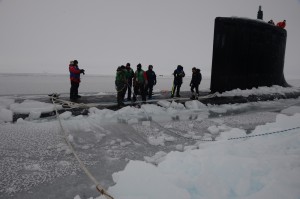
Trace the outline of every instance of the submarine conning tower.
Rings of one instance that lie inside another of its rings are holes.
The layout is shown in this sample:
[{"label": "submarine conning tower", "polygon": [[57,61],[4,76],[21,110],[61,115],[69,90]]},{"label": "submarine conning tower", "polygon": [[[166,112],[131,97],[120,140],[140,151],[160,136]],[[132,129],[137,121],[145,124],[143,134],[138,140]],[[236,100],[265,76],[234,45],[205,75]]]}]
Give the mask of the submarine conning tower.
[{"label": "submarine conning tower", "polygon": [[285,80],[283,72],[287,34],[286,30],[267,23],[261,20],[232,17],[216,17],[215,22],[213,48],[212,70],[211,79],[211,92],[223,92],[239,88],[240,89],[251,89],[254,87],[268,86],[277,85],[285,87],[289,86]]}]

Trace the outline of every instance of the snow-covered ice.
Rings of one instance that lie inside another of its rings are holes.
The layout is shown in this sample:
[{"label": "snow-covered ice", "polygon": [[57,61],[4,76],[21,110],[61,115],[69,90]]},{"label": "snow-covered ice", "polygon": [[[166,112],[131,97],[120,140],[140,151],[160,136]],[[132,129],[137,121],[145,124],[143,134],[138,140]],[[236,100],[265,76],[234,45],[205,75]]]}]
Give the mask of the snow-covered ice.
[{"label": "snow-covered ice", "polygon": [[[157,157],[161,158],[160,155],[155,155],[153,159],[148,158],[146,162],[140,161],[130,161],[124,171],[117,172],[113,176],[117,184],[111,187],[107,190],[117,198],[170,198],[174,199],[191,198],[269,198],[299,198],[300,192],[299,188],[300,184],[300,142],[299,129],[300,113],[290,116],[279,114],[276,118],[276,122],[256,127],[253,133],[258,135],[276,130],[283,130],[298,127],[298,128],[285,133],[280,133],[270,136],[262,136],[254,138],[241,139],[234,141],[229,141],[227,136],[219,136],[223,138],[215,142],[205,143],[199,143],[197,150],[192,150],[181,152],[172,152],[166,155],[162,161],[159,161],[157,166],[152,165]],[[224,131],[221,135],[229,133],[235,137],[245,136],[244,131],[240,129],[232,129],[228,132]]]},{"label": "snow-covered ice", "polygon": [[[117,111],[105,109],[90,108],[88,115],[73,116],[68,110],[59,116],[68,139],[74,147],[75,151],[93,175],[108,192],[116,198],[154,198],[191,199],[210,198],[278,198],[299,199],[300,175],[300,124],[300,98],[295,99],[285,99],[263,102],[252,102],[241,104],[205,105],[197,101],[188,101],[184,105],[173,102],[159,101],[159,105],[145,104],[141,108],[125,107]],[[20,103],[11,98],[0,97],[0,198],[101,198],[92,183],[80,168],[70,149],[63,139],[62,130],[56,117],[40,118],[42,112],[53,111],[53,105],[30,100]],[[12,122],[12,113],[27,113],[29,117]],[[236,90],[231,95],[244,95]],[[284,92],[281,90],[276,87],[276,92]],[[253,89],[253,95],[258,91]]]},{"label": "snow-covered ice", "polygon": [[[11,110],[15,113],[26,114],[31,113],[35,114],[40,113],[51,112],[55,110],[55,105],[49,103],[41,102],[33,100],[26,100],[21,103],[16,103],[10,104],[10,110]],[[61,105],[57,105],[58,107],[56,108],[60,109],[61,107]]]},{"label": "snow-covered ice", "polygon": [[217,96],[222,97],[236,96],[240,96],[247,97],[251,95],[265,95],[280,94],[285,95],[283,94],[297,92],[300,90],[298,88],[292,87],[283,87],[275,85],[271,87],[261,87],[249,89],[242,90],[240,89],[236,89],[229,91],[224,92],[220,94],[221,93],[217,93]]}]

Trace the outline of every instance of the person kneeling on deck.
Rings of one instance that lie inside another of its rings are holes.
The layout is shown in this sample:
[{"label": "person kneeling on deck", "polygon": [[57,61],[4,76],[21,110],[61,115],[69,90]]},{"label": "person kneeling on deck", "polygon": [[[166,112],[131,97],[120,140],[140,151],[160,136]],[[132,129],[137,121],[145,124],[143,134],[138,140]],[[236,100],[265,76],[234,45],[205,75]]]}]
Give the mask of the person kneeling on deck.
[{"label": "person kneeling on deck", "polygon": [[123,65],[119,67],[118,67],[116,72],[115,87],[116,85],[117,95],[117,102],[119,106],[123,106],[124,105],[123,101],[126,93],[127,87],[127,71],[125,66]]},{"label": "person kneeling on deck", "polygon": [[82,96],[78,95],[78,90],[81,79],[80,81],[80,74],[85,74],[85,70],[83,69],[79,69],[78,65],[78,61],[76,60],[72,61],[71,61],[69,65],[70,79],[71,84],[70,93],[70,100],[75,100],[81,97]]},{"label": "person kneeling on deck", "polygon": [[142,69],[142,65],[140,64],[137,65],[137,70],[135,71],[133,83],[134,87],[134,92],[133,101],[135,102],[137,100],[136,97],[139,93],[142,97],[142,101],[146,102],[146,87],[148,83],[148,81],[146,73]]},{"label": "person kneeling on deck", "polygon": [[[192,94],[191,99],[198,99],[199,93],[199,86],[201,82],[202,78],[202,76],[200,72],[200,69],[198,69],[194,67],[192,69],[192,78],[190,84]],[[196,97],[194,93],[194,92],[194,88],[196,91]]]}]

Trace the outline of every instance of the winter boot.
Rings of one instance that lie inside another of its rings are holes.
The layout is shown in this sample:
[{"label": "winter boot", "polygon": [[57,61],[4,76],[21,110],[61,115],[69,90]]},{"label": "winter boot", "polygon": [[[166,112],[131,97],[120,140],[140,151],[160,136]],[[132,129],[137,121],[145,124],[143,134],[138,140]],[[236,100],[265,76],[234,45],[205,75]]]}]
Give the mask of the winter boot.
[{"label": "winter boot", "polygon": [[196,98],[194,94],[191,94],[193,95],[189,98],[192,100],[196,100],[194,99]]},{"label": "winter boot", "polygon": [[133,96],[133,100],[131,101],[136,102],[137,99],[136,96]]}]

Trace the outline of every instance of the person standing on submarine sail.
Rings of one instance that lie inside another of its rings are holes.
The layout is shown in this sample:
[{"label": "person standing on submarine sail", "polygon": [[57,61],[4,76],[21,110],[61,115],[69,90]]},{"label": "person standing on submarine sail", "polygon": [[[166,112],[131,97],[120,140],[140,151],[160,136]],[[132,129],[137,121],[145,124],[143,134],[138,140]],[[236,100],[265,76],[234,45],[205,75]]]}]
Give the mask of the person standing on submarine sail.
[{"label": "person standing on submarine sail", "polygon": [[261,6],[259,6],[259,9],[257,15],[257,19],[263,20],[263,11],[261,10]]},{"label": "person standing on submarine sail", "polygon": [[275,25],[274,21],[271,19],[272,20],[268,21],[268,24]]},{"label": "person standing on submarine sail", "polygon": [[278,22],[276,26],[282,28],[283,30],[286,26],[286,20],[281,21],[283,22]]}]

